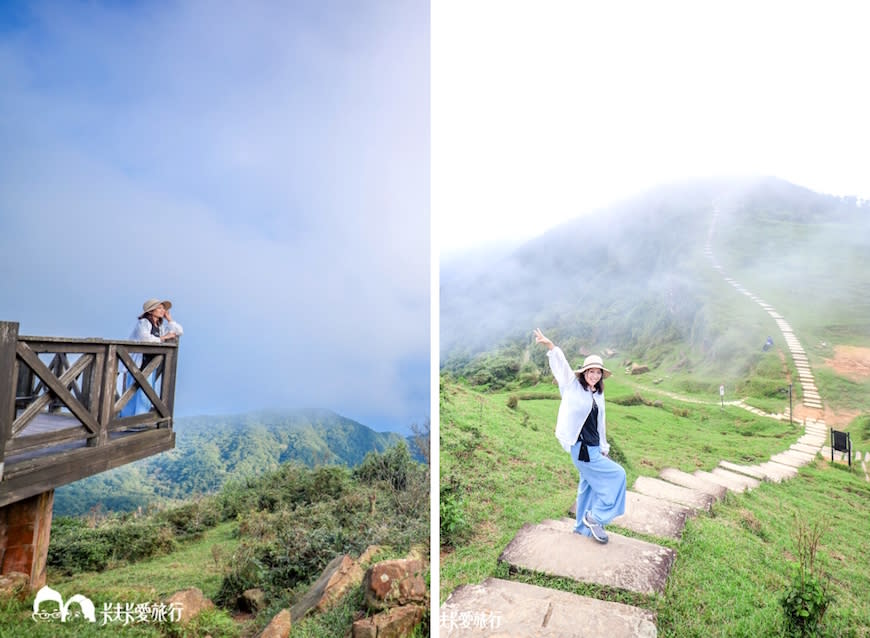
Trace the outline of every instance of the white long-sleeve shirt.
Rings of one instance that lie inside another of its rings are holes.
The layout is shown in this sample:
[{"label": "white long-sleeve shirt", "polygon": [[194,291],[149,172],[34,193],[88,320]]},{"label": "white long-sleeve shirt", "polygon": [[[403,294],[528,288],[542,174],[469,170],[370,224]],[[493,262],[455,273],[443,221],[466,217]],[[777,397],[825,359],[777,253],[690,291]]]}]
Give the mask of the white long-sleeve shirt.
[{"label": "white long-sleeve shirt", "polygon": [[600,449],[603,454],[608,454],[610,446],[606,439],[604,394],[597,394],[583,388],[561,349],[555,346],[547,352],[550,368],[558,384],[562,399],[559,408],[555,431],[555,435],[566,452],[570,452],[571,448],[577,441],[580,431],[590,412],[593,400],[598,408],[597,426],[600,442]]},{"label": "white long-sleeve shirt", "polygon": [[[130,340],[160,343],[161,339],[151,333],[152,325],[150,321],[146,318],[140,318],[137,322],[129,338]],[[168,321],[164,319],[159,326],[160,337],[174,331],[178,337],[183,334],[183,329],[181,325],[174,321]]]}]

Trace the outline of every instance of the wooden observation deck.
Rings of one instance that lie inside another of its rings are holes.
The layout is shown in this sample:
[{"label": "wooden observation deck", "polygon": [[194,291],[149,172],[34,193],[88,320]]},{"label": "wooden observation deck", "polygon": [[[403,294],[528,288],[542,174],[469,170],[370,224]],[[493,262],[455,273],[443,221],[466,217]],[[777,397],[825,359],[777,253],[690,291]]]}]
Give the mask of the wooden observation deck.
[{"label": "wooden observation deck", "polygon": [[[42,510],[47,504],[49,528],[53,488],[174,448],[175,439],[172,426],[178,346],[173,343],[154,344],[146,342],[19,336],[17,323],[0,321],[0,553],[0,574],[9,572],[11,521],[9,506],[41,498]],[[121,416],[122,410],[141,389],[153,408],[145,414]],[[44,530],[46,551],[48,533]],[[145,364],[140,370],[137,359]]]}]

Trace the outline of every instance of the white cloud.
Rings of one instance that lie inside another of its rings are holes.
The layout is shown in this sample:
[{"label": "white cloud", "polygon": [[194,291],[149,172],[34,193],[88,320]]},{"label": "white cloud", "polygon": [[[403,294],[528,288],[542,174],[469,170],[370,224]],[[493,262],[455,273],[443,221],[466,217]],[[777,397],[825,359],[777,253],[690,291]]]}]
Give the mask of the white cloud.
[{"label": "white cloud", "polygon": [[870,130],[865,114],[870,106],[863,68],[870,50],[856,6],[843,2],[814,5],[777,2],[716,4],[688,2],[634,3],[542,2],[532,7],[526,2],[434,3],[433,7],[433,211],[438,249],[444,254],[495,239],[529,238],[558,223],[660,183],[697,176],[763,174],[774,175],[823,192],[870,196],[868,153]]}]

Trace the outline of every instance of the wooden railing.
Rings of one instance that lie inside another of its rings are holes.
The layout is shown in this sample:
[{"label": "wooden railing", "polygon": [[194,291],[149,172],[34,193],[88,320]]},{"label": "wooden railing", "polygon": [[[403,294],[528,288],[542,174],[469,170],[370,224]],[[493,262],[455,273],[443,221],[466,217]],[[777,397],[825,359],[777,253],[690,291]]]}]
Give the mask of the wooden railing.
[{"label": "wooden railing", "polygon": [[[0,322],[0,506],[84,477],[174,447],[172,425],[178,346],[173,343],[156,344],[130,341],[19,336],[17,322]],[[150,410],[142,414],[122,416],[122,411],[141,389]],[[142,369],[134,361],[145,361]]]}]

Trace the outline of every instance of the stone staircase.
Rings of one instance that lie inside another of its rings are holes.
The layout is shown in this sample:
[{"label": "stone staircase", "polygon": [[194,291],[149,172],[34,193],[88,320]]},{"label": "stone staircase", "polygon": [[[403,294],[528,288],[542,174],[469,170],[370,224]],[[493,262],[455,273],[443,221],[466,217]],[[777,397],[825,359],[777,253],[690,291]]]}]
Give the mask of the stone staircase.
[{"label": "stone staircase", "polygon": [[[613,520],[608,528],[609,542],[603,546],[590,538],[574,533],[574,505],[569,512],[570,518],[525,524],[497,559],[514,570],[523,570],[639,594],[662,595],[677,552],[669,547],[615,533],[612,528],[621,528],[652,538],[679,540],[688,517],[708,511],[729,492],[740,493],[756,488],[763,481],[780,483],[797,475],[799,468],[813,461],[820,452],[830,457],[829,432],[823,419],[806,418],[803,435],[785,451],[773,455],[766,461],[753,465],[742,465],[722,460],[714,470],[689,473],[673,468],[663,469],[657,478],[640,476],[627,493],[625,514]],[[654,615],[650,610],[503,579],[489,578],[479,584],[458,586],[440,608],[440,634],[441,638],[480,637],[559,637],[654,638],[657,634]],[[768,304],[723,274],[724,279],[767,311],[779,326],[796,366],[803,391],[803,406],[819,410],[823,408],[805,353],[788,323]],[[714,268],[722,272],[709,247],[718,212],[715,208],[706,250]],[[866,464],[870,456],[856,453],[867,475]]]},{"label": "stone staircase", "polygon": [[[613,520],[608,528],[609,542],[603,546],[590,538],[573,533],[575,521],[572,505],[568,518],[524,525],[497,559],[513,570],[522,570],[645,595],[662,595],[677,551],[656,543],[625,536],[614,531],[618,527],[652,538],[679,540],[688,517],[708,511],[729,492],[740,493],[756,488],[763,481],[779,482],[797,475],[798,468],[812,461],[827,441],[827,429],[822,421],[806,420],[804,435],[788,449],[756,465],[741,465],[724,461],[711,471],[689,473],[669,467],[661,471],[658,478],[640,476],[627,493],[625,514]],[[448,598],[440,610],[440,636],[451,638],[482,636],[561,638],[603,636],[610,638],[651,638],[657,635],[654,614],[648,610],[497,578],[488,578],[480,584],[459,586]]]}]

